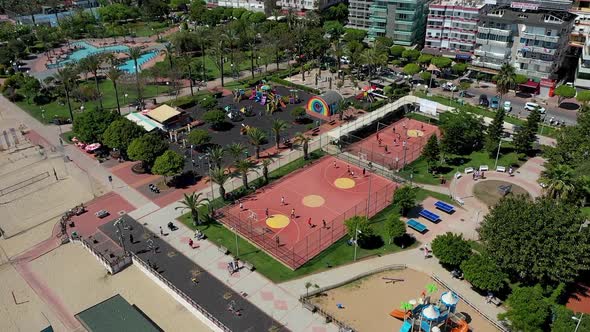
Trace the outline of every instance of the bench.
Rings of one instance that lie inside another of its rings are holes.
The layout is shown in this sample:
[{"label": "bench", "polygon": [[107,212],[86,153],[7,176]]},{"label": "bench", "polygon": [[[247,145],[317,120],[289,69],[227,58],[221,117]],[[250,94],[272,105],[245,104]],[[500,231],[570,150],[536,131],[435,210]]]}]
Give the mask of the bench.
[{"label": "bench", "polygon": [[496,169],[497,172],[501,172],[505,173],[506,172],[506,168],[503,166],[497,166]]},{"label": "bench", "polygon": [[488,165],[480,165],[479,170],[480,171],[488,171],[489,169]]},{"label": "bench", "polygon": [[434,204],[436,208],[445,212],[449,214],[453,213],[455,209],[454,206],[451,205],[441,201],[438,201]]},{"label": "bench", "polygon": [[225,255],[226,255],[230,252],[229,251],[226,247],[222,246],[220,246],[219,245],[218,250],[221,252]]},{"label": "bench", "polygon": [[464,172],[465,174],[469,174],[474,172],[474,168],[472,167],[469,167],[465,168]]},{"label": "bench", "polygon": [[407,221],[407,225],[411,228],[419,232],[419,233],[423,233],[429,229],[423,224],[414,219],[411,219]]},{"label": "bench", "polygon": [[424,209],[419,212],[419,215],[425,218],[430,221],[435,223],[441,220],[441,218],[436,214],[428,210]]},{"label": "bench", "polygon": [[248,262],[244,261],[243,264],[243,266],[247,269],[251,271],[254,271],[254,265]]}]

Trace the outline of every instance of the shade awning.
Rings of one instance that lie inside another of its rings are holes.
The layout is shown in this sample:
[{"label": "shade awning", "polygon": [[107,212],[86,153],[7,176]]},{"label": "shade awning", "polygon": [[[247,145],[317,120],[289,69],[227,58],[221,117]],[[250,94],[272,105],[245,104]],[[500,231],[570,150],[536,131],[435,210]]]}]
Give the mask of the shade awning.
[{"label": "shade awning", "polygon": [[148,132],[150,132],[157,128],[163,130],[163,126],[144,115],[140,113],[130,113],[126,115],[127,119],[142,127],[142,128]]},{"label": "shade awning", "polygon": [[520,86],[525,87],[531,88],[535,89],[539,87],[539,83],[537,82],[531,81],[529,80],[528,82],[521,84],[520,85]]},{"label": "shade awning", "polygon": [[165,104],[164,104],[148,112],[147,115],[154,120],[158,122],[163,123],[179,115],[181,113],[174,108]]}]

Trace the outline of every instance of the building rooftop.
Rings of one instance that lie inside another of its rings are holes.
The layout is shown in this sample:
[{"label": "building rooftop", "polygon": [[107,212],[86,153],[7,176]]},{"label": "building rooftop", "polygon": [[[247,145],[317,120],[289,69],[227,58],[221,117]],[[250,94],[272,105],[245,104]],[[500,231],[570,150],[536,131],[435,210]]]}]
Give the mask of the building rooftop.
[{"label": "building rooftop", "polygon": [[483,0],[435,0],[431,2],[430,1],[429,6],[435,5],[433,6],[454,6],[458,7],[477,8],[481,8],[485,5],[485,1]]}]

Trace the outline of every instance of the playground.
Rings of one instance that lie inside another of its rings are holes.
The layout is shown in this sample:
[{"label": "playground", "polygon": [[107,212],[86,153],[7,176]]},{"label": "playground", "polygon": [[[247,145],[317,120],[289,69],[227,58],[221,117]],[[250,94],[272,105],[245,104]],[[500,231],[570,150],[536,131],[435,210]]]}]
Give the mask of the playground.
[{"label": "playground", "polygon": [[346,234],[345,220],[358,215],[373,216],[391,203],[396,183],[366,171],[364,175],[362,169],[339,160],[333,157],[326,157],[315,163],[285,177],[279,181],[264,187],[251,196],[246,197],[230,206],[221,210],[221,220],[228,228],[232,228],[287,266],[294,269],[299,267]]},{"label": "playground", "polygon": [[[408,268],[400,270],[392,270],[371,275],[336,288],[328,290],[310,298],[311,302],[322,311],[358,331],[398,331],[407,332],[411,330],[412,317],[416,325],[412,331],[421,332],[436,331],[436,327],[443,331],[455,332],[480,331],[493,331],[497,330],[487,320],[453,293],[448,291],[426,274]],[[409,318],[407,311],[415,313]],[[421,322],[422,328],[417,328]]]},{"label": "playground", "polygon": [[431,135],[435,134],[440,137],[440,132],[437,126],[412,119],[404,118],[390,125],[378,123],[376,132],[365,138],[361,139],[354,137],[348,137],[353,143],[345,149],[362,159],[397,170],[419,158],[422,150]]}]

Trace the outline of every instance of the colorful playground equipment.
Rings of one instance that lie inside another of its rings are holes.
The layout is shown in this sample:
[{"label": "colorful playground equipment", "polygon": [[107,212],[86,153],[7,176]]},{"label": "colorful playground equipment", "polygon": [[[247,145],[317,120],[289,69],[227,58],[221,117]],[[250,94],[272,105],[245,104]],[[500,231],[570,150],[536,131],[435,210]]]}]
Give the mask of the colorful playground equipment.
[{"label": "colorful playground equipment", "polygon": [[355,99],[358,100],[362,101],[371,102],[371,103],[375,101],[375,92],[377,88],[376,86],[365,86],[359,94],[355,96]]},{"label": "colorful playground equipment", "polygon": [[244,89],[236,89],[232,91],[234,102],[240,102],[240,101],[245,99],[246,98]]},{"label": "colorful playground equipment", "polygon": [[442,294],[439,300],[435,303],[430,303],[430,298],[422,297],[419,304],[415,299],[402,304],[402,310],[396,308],[389,314],[393,317],[404,320],[400,332],[418,331],[431,332],[449,331],[452,332],[469,332],[469,326],[463,314],[456,312],[456,308],[460,298],[450,290]]},{"label": "colorful playground equipment", "polygon": [[306,109],[313,114],[317,114],[325,117],[329,117],[337,113],[338,109],[338,102],[344,99],[342,95],[336,91],[330,90],[318,96],[313,97],[308,101]]}]

